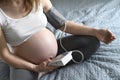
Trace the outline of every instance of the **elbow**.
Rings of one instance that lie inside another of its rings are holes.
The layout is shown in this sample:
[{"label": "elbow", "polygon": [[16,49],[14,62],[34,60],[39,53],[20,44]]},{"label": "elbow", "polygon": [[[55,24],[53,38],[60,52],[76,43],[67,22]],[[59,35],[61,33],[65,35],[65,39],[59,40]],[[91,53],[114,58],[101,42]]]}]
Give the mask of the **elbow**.
[{"label": "elbow", "polygon": [[0,45],[0,57],[3,59],[7,58],[9,55],[9,50],[7,49],[8,48],[3,45]]},{"label": "elbow", "polygon": [[70,33],[72,28],[70,27],[73,27],[73,22],[68,20],[66,20],[65,23],[66,24],[59,29],[64,32]]},{"label": "elbow", "polygon": [[0,57],[4,60],[8,59],[6,58],[9,57],[9,53],[10,54],[8,50],[9,49],[2,49],[0,52]]},{"label": "elbow", "polygon": [[[64,25],[59,28],[62,31],[64,31],[64,29],[68,27],[69,21],[67,20],[64,22]],[[66,30],[65,30],[66,31]]]}]

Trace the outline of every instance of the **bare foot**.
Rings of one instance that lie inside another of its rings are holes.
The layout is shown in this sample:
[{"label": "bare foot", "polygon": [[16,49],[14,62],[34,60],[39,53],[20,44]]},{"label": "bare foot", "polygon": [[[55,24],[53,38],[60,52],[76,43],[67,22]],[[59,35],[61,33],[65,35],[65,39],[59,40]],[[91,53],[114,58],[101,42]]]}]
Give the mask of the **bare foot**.
[{"label": "bare foot", "polygon": [[98,31],[97,38],[101,41],[107,44],[111,42],[115,39],[115,37],[113,33],[106,29],[98,29]]}]

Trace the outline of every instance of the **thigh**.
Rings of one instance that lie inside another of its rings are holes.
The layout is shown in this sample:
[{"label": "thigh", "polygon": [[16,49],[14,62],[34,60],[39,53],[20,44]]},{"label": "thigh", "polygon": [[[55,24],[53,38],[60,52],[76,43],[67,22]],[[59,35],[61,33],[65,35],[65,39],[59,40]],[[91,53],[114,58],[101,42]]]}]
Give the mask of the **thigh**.
[{"label": "thigh", "polygon": [[9,73],[10,75],[9,65],[1,59],[0,60],[0,80],[9,80]]},{"label": "thigh", "polygon": [[10,80],[37,80],[38,74],[38,73],[27,70],[23,69],[18,69],[11,67],[10,68]]},{"label": "thigh", "polygon": [[[71,36],[63,37],[62,40],[62,44],[66,50],[70,51],[73,50],[79,50],[83,53],[84,57],[84,60],[88,59],[90,56],[96,52],[100,45],[100,44],[99,40],[95,37],[91,36],[77,35],[73,35]],[[60,38],[58,41],[57,39],[58,45],[58,55],[66,51],[61,47]]]}]

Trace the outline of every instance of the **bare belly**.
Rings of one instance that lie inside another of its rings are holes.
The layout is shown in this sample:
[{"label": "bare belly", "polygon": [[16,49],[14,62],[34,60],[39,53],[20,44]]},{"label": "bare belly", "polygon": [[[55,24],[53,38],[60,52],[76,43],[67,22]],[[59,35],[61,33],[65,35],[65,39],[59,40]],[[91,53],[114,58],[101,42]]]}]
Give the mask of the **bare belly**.
[{"label": "bare belly", "polygon": [[27,41],[20,45],[16,47],[14,47],[14,49],[15,55],[16,55],[24,59],[36,64],[39,64],[45,60],[49,59],[51,57],[55,57],[57,53],[57,43],[55,38],[52,32],[45,28],[41,30],[33,35],[32,36],[32,37],[27,40]]}]

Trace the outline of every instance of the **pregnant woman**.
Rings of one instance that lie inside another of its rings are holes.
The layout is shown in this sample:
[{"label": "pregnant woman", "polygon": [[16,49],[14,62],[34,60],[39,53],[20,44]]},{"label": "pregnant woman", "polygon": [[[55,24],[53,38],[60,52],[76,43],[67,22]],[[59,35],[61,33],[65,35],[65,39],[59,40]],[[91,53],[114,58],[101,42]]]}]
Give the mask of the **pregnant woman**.
[{"label": "pregnant woman", "polygon": [[[65,27],[66,29],[65,31],[69,33],[74,34],[73,36],[64,37],[63,40],[63,44],[67,50],[72,50],[77,49],[82,51],[85,58],[84,60],[88,59],[99,47],[100,43],[99,44],[99,40],[107,44],[114,40],[115,38],[114,34],[108,30],[102,29],[98,29],[79,24],[65,19],[52,5],[50,1],[51,0],[0,0],[0,56],[4,61],[10,65],[10,80],[33,80],[33,77],[39,72],[48,72],[52,70],[54,70],[58,67],[50,66],[46,65],[52,61],[52,60],[55,56],[64,52],[60,45],[60,41],[55,39],[53,33],[46,28],[47,22],[47,21],[50,22],[53,27],[57,29],[64,30]],[[12,50],[11,52],[8,48],[7,45],[8,44],[11,46]]]}]

